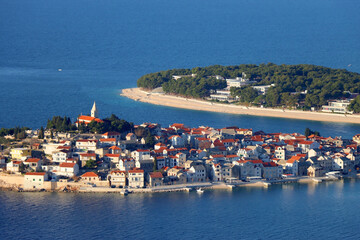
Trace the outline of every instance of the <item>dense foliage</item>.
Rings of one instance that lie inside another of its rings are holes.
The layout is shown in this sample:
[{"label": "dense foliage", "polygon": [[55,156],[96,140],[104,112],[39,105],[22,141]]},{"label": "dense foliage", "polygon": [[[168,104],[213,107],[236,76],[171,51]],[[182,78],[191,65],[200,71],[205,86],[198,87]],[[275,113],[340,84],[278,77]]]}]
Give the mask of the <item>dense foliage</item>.
[{"label": "dense foliage", "polygon": [[[174,93],[187,96],[202,97],[208,95],[210,90],[219,87],[220,83],[206,85],[206,80],[209,80],[208,76],[212,76],[219,75],[225,78],[233,78],[241,76],[244,71],[247,77],[257,82],[251,85],[266,85],[275,84],[275,86],[271,87],[264,98],[258,98],[257,101],[261,100],[265,106],[279,106],[283,105],[290,106],[300,103],[307,108],[312,107],[319,107],[325,104],[330,99],[338,99],[342,97],[347,97],[346,91],[356,93],[360,91],[360,74],[341,69],[333,69],[325,67],[305,64],[293,65],[278,65],[270,63],[257,65],[253,64],[244,64],[236,66],[224,66],[216,65],[202,68],[198,67],[191,69],[178,69],[159,72],[145,75],[140,78],[137,83],[139,87],[150,89],[163,86],[165,92],[170,93]],[[244,102],[251,102],[256,100],[254,91],[249,88],[245,88],[237,91],[244,95],[240,100]],[[172,75],[187,75],[192,73],[197,74],[195,78],[189,77],[180,78],[176,81],[172,79]],[[299,94],[306,90],[308,94]]]},{"label": "dense foliage", "polygon": [[162,84],[171,80],[173,75],[184,75],[191,74],[191,70],[189,69],[175,69],[171,70],[163,71],[160,72],[147,74],[141,77],[137,80],[137,84],[139,88],[140,87],[148,89],[152,89],[163,86],[162,85]]},{"label": "dense foliage", "polygon": [[257,97],[259,96],[258,91],[257,91],[250,86],[247,86],[239,88],[231,87],[230,90],[230,94],[233,96],[238,96],[240,102],[254,102]]},{"label": "dense foliage", "polygon": [[88,124],[87,126],[83,124],[82,123],[79,127],[79,131],[82,132],[88,132],[97,133],[101,134],[106,132],[113,131],[121,133],[130,131],[134,128],[133,123],[127,122],[126,120],[120,119],[115,115],[113,113],[110,117],[103,119],[103,122],[97,122],[93,121]]},{"label": "dense foliage", "polygon": [[76,130],[76,126],[71,123],[71,119],[69,117],[63,116],[65,117],[58,116],[54,116],[51,120],[49,119],[47,123],[46,129],[55,130],[61,132],[67,132],[72,130]]},{"label": "dense foliage", "polygon": [[310,136],[311,135],[320,136],[320,133],[317,131],[313,131],[309,128],[306,128],[305,131],[305,133],[304,133],[306,137]]},{"label": "dense foliage", "polygon": [[26,138],[26,130],[27,130],[31,129],[27,127],[14,127],[16,128],[11,128],[5,129],[7,128],[1,128],[0,131],[0,137],[3,137],[7,135],[15,135],[13,136],[17,139],[22,139]]},{"label": "dense foliage", "polygon": [[173,79],[163,84],[163,89],[165,93],[172,93],[184,96],[189,97],[201,98],[209,96],[211,90],[222,89],[227,86],[226,81],[222,80],[218,80],[214,77],[209,77],[207,78],[203,77],[199,77],[184,77],[177,80]]},{"label": "dense foliage", "polygon": [[348,107],[348,110],[353,111],[355,113],[360,113],[360,95],[358,96],[354,99],[353,100]]}]

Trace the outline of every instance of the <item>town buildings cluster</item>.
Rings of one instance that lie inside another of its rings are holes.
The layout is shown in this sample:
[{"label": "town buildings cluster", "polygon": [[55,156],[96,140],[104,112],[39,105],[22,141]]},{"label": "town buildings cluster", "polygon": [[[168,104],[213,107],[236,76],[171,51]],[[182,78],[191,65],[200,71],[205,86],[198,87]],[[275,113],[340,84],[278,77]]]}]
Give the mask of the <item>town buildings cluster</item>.
[{"label": "town buildings cluster", "polygon": [[[15,174],[24,173],[26,186],[30,188],[41,188],[44,181],[81,181],[96,185],[101,182],[106,182],[109,187],[137,188],[200,182],[224,182],[229,183],[257,179],[276,180],[291,176],[298,176],[319,177],[334,173],[341,174],[347,174],[358,171],[360,157],[359,153],[360,135],[356,135],[350,140],[346,140],[339,137],[322,137],[311,135],[307,137],[296,133],[291,134],[255,132],[251,129],[244,129],[237,127],[229,127],[218,129],[207,127],[190,128],[182,124],[176,123],[164,128],[157,124],[145,123],[134,127],[147,129],[154,137],[155,144],[147,148],[145,138],[140,138],[133,132],[126,133],[110,132],[102,134],[54,134],[56,139],[51,139],[31,145],[27,148],[12,148],[8,157],[1,157],[1,164],[8,173]],[[88,161],[94,162],[93,168],[89,167]]]},{"label": "town buildings cluster", "polygon": [[[0,167],[10,174],[24,174],[24,187],[30,189],[41,189],[46,181],[79,181],[84,183],[111,187],[130,188],[156,187],[160,186],[193,183],[216,182],[235,183],[257,179],[272,180],[277,180],[289,177],[321,177],[327,175],[335,175],[346,174],[359,171],[360,161],[359,147],[360,143],[360,134],[356,135],[350,141],[339,137],[322,137],[314,135],[306,136],[296,133],[289,134],[283,133],[268,133],[235,127],[227,127],[219,129],[203,126],[195,128],[188,127],[183,124],[175,123],[165,128],[155,123],[144,123],[135,126],[133,131],[124,133],[114,132],[107,132],[103,134],[82,134],[45,131],[45,139],[37,139],[38,130],[27,130],[28,138],[34,140],[28,147],[12,147],[6,157],[4,146],[0,146]],[[95,102],[91,111],[91,116],[79,116],[76,123],[89,124],[85,119],[91,118],[95,121],[100,121]],[[141,127],[142,133],[147,132],[153,138],[152,145],[141,134],[135,135]]]}]

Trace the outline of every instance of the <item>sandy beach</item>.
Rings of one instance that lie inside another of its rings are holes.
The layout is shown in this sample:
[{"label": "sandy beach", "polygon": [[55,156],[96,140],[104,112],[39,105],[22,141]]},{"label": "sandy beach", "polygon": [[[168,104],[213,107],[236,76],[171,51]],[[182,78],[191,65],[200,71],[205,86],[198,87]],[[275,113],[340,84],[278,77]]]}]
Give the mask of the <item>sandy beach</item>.
[{"label": "sandy beach", "polygon": [[360,115],[349,115],[326,113],[302,111],[293,110],[271,109],[266,108],[249,107],[234,105],[215,103],[204,101],[179,97],[156,93],[146,92],[138,88],[130,88],[126,89],[123,89],[121,95],[134,100],[153,104],[179,108],[223,113],[236,114],[260,116],[273,117],[296,119],[318,121],[336,122],[353,123],[360,124]]}]

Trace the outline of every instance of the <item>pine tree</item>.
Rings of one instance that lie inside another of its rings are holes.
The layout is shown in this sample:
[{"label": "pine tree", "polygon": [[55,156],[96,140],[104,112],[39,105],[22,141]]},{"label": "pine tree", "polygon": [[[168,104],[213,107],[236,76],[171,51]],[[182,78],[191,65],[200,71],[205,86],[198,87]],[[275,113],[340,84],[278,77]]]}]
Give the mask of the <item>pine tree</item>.
[{"label": "pine tree", "polygon": [[44,139],[44,129],[42,125],[41,128],[39,131],[38,138],[40,139]]}]

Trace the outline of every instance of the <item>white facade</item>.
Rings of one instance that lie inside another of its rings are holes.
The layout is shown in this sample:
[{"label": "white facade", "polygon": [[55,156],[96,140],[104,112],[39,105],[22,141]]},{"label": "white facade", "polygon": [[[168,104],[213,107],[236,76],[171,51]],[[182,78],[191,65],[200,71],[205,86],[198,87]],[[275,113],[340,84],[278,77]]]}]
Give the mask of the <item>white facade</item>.
[{"label": "white facade", "polygon": [[98,145],[98,141],[96,140],[77,140],[76,143],[76,148],[79,149],[94,151],[97,149]]},{"label": "white facade", "polygon": [[38,190],[44,188],[44,180],[45,182],[48,178],[46,173],[40,173],[34,172],[32,173],[26,173],[24,177],[24,189],[31,190],[31,189]]},{"label": "white facade", "polygon": [[329,101],[328,104],[329,105],[323,105],[322,107],[322,111],[325,112],[345,113],[353,113],[352,111],[348,111],[347,108],[350,104],[350,101],[348,100],[337,100],[333,101]]}]

